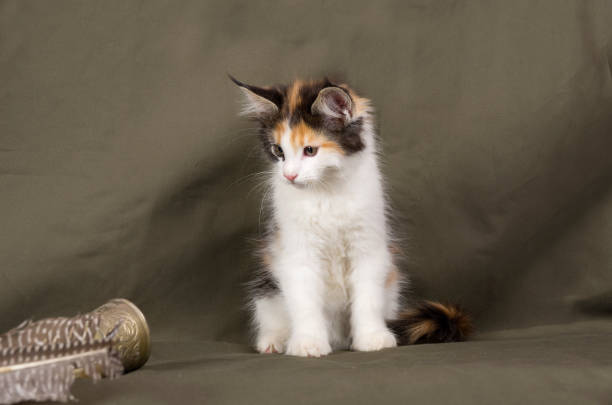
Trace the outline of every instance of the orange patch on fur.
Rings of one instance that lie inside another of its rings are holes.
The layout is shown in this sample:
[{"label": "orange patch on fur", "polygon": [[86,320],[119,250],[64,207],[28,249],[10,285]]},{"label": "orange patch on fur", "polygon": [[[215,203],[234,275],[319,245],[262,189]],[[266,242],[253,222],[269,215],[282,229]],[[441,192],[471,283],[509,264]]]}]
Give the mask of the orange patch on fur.
[{"label": "orange patch on fur", "polygon": [[269,269],[273,268],[272,267],[272,258],[270,253],[268,252],[264,252],[261,257],[262,262],[265,267]]},{"label": "orange patch on fur", "polygon": [[436,323],[432,320],[428,319],[419,322],[410,327],[410,332],[409,330],[410,338],[410,342],[413,344],[418,341],[421,337],[430,335],[436,331],[437,327]]},{"label": "orange patch on fur", "polygon": [[345,153],[344,151],[338,143],[331,141],[324,141],[319,147],[333,150],[338,153],[344,155]]},{"label": "orange patch on fur", "polygon": [[288,93],[288,99],[289,111],[291,112],[295,111],[299,104],[301,100],[300,95],[300,90],[303,86],[303,82],[297,79],[293,84],[291,88]]},{"label": "orange patch on fur", "polygon": [[442,303],[433,301],[426,301],[427,303],[433,307],[434,307],[451,319],[457,317],[458,313],[457,307],[444,305]]},{"label": "orange patch on fur", "polygon": [[348,90],[349,93],[353,102],[353,117],[358,117],[370,112],[370,101],[367,99],[359,96],[351,89],[346,85],[344,84],[341,86]]},{"label": "orange patch on fur", "polygon": [[343,154],[345,153],[339,144],[329,139],[322,134],[308,126],[303,120],[291,128],[291,143],[296,150],[302,149],[306,146],[310,146],[333,150],[338,153]]},{"label": "orange patch on fur", "polygon": [[394,266],[388,274],[385,283],[385,288],[389,288],[396,283],[399,279],[399,274],[397,268]]},{"label": "orange patch on fur", "polygon": [[389,252],[393,255],[401,255],[402,253],[402,251],[399,245],[395,243],[390,243],[388,247]]},{"label": "orange patch on fur", "polygon": [[302,120],[301,122],[296,125],[292,127],[291,136],[291,142],[295,149],[300,149],[305,146],[304,142],[309,132],[312,132],[312,129],[307,126]]},{"label": "orange patch on fur", "polygon": [[279,121],[275,126],[272,132],[275,144],[280,144],[282,136],[282,135],[285,129],[285,121]]}]

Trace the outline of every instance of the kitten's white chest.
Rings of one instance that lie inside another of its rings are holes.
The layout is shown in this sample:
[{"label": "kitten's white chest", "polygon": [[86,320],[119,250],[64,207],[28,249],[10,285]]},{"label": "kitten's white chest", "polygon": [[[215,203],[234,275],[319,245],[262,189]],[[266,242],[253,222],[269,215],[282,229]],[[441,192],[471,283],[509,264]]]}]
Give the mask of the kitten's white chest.
[{"label": "kitten's white chest", "polygon": [[377,177],[371,175],[377,171],[366,172],[358,180],[347,181],[330,192],[316,192],[312,190],[296,189],[281,184],[276,190],[275,199],[275,216],[283,237],[289,243],[281,244],[298,250],[307,249],[308,262],[313,264],[310,268],[318,273],[324,284],[325,306],[333,312],[345,309],[350,303],[352,293],[350,280],[353,266],[352,259],[355,253],[361,254],[359,249],[364,236],[380,233],[384,228],[384,204]]},{"label": "kitten's white chest", "polygon": [[349,279],[351,271],[350,248],[353,239],[357,234],[356,229],[360,228],[360,220],[355,211],[354,203],[346,198],[332,198],[328,197],[323,199],[307,199],[300,202],[302,217],[294,219],[303,233],[309,234],[309,239],[315,241],[316,248],[311,252],[320,264],[321,275],[326,287],[327,302],[339,310],[348,304],[350,298]]}]

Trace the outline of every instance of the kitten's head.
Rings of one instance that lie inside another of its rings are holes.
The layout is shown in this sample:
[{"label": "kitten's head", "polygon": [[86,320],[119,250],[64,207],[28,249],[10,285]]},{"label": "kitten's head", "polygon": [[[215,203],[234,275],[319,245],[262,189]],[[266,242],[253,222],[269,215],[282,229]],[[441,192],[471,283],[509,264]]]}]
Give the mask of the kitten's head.
[{"label": "kitten's head", "polygon": [[298,80],[287,86],[257,87],[243,83],[230,76],[233,82],[241,88],[245,96],[244,114],[259,122],[260,126],[260,136],[264,151],[275,163],[277,180],[296,186],[325,184],[345,168],[351,158],[363,151],[367,144],[365,127],[369,124],[368,100],[359,97],[345,85],[334,85],[328,79],[306,82]]}]

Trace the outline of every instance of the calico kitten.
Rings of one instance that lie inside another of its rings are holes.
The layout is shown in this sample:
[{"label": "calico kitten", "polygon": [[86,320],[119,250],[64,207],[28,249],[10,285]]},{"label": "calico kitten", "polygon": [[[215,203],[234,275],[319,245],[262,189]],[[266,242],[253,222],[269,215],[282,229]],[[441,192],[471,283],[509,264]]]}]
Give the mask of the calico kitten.
[{"label": "calico kitten", "polygon": [[345,85],[335,85],[328,80],[312,81],[296,81],[289,85],[263,88],[248,85],[230,77],[245,95],[244,113],[259,123],[259,135],[264,152],[269,157],[273,171],[269,179],[272,195],[271,211],[272,221],[261,252],[262,270],[251,286],[251,300],[256,337],[255,346],[258,352],[318,357],[340,349],[372,351],[393,347],[400,344],[463,340],[470,330],[470,319],[457,308],[427,301],[400,313],[400,285],[403,279],[394,264],[386,215],[386,203],[377,157],[377,148],[370,103]]}]

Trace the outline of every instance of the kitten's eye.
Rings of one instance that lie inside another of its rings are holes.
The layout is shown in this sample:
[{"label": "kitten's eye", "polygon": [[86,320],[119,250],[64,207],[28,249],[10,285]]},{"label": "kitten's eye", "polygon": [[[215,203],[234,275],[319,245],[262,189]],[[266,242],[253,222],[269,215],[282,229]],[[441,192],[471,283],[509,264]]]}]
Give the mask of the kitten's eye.
[{"label": "kitten's eye", "polygon": [[271,151],[273,155],[274,155],[280,159],[284,160],[284,156],[283,149],[277,144],[273,144],[271,147]]},{"label": "kitten's eye", "polygon": [[318,151],[318,147],[306,146],[303,151],[304,151],[304,155],[311,157],[316,155]]}]

